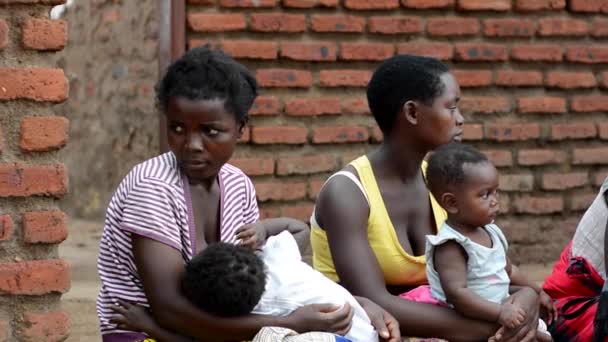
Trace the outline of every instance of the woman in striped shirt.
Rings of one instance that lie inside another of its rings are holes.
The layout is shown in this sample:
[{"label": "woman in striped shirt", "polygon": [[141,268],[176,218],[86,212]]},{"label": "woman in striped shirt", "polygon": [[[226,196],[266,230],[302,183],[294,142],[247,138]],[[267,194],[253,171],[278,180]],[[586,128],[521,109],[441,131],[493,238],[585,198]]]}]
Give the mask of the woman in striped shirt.
[{"label": "woman in striped shirt", "polygon": [[[97,303],[97,309],[103,341],[141,341],[147,337],[142,332],[128,331],[112,323],[113,307],[120,301],[129,302],[150,308],[154,317],[161,326],[183,335],[206,341],[240,340],[251,338],[262,326],[280,326],[300,331],[325,331],[343,334],[349,327],[353,311],[348,307],[337,309],[318,306],[306,306],[285,317],[250,315],[238,318],[222,318],[197,310],[180,292],[180,282],[185,263],[209,244],[219,241],[233,243],[239,242],[235,233],[238,228],[258,222],[259,216],[255,191],[251,181],[240,169],[227,164],[247,123],[247,113],[257,95],[257,84],[247,69],[220,51],[203,47],[192,49],[170,67],[157,88],[157,98],[160,109],[166,114],[168,143],[171,151],[146,161],[134,167],[117,188],[108,207],[98,262],[98,270],[102,284]],[[287,229],[285,219],[274,219],[255,225],[262,237]],[[242,237],[241,243],[249,243],[257,234],[247,237]]]}]

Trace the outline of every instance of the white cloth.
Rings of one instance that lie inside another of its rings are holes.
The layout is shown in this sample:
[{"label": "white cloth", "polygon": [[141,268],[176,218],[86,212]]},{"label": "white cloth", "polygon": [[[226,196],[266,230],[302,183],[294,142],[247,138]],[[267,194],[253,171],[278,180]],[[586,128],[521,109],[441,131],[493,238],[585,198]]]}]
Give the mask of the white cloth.
[{"label": "white cloth", "polygon": [[335,335],[321,332],[313,332],[301,334],[289,329],[277,327],[266,327],[261,329],[259,333],[254,338],[252,342],[335,342]]},{"label": "white cloth", "polygon": [[510,279],[506,271],[506,251],[508,247],[506,239],[498,227],[494,224],[488,224],[484,228],[490,235],[492,242],[492,247],[488,248],[474,242],[451,227],[445,222],[438,234],[433,236],[429,234],[426,238],[426,244],[427,276],[432,296],[438,300],[446,303],[446,298],[440,282],[439,276],[434,267],[434,248],[448,241],[453,240],[460,244],[468,255],[467,274],[467,287],[484,299],[501,304],[508,296]]},{"label": "white cloth", "polygon": [[254,309],[253,313],[277,316],[284,316],[305,305],[330,303],[342,306],[346,303],[350,304],[354,311],[352,327],[345,337],[354,342],[363,342],[378,341],[378,336],[363,308],[348,291],[302,261],[296,241],[290,233],[285,231],[278,235],[268,239],[261,254],[266,267],[267,281],[265,291],[260,301]]},{"label": "white cloth", "polygon": [[608,188],[608,177],[602,186],[600,191],[593,202],[583,216],[576,229],[572,244],[572,255],[575,257],[583,257],[590,263],[603,279],[606,279],[604,244],[605,233],[608,216],[608,209],[603,194]]}]

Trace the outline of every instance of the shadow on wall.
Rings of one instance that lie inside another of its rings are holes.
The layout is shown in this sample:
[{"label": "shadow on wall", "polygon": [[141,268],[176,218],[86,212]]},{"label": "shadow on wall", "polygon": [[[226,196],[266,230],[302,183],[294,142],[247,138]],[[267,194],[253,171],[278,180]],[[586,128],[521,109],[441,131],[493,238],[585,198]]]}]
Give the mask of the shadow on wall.
[{"label": "shadow on wall", "polygon": [[70,172],[70,193],[63,203],[64,210],[73,217],[99,220],[103,218],[105,208],[114,190],[124,175],[137,163],[158,153],[158,115],[154,105],[154,86],[157,80],[158,66],[158,17],[157,0],[122,1],[102,0],[85,1],[70,0],[64,5],[53,8],[50,15],[56,19],[66,19],[69,23],[69,39],[66,49],[58,56],[57,64],[65,68],[70,85],[70,99],[56,108],[56,112],[70,119],[70,140],[63,156]]}]

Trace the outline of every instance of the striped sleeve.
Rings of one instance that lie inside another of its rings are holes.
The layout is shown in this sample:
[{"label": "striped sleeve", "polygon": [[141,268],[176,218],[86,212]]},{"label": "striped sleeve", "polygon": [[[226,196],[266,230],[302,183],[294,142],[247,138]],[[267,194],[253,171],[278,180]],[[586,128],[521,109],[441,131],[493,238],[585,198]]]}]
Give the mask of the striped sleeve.
[{"label": "striped sleeve", "polygon": [[249,224],[257,222],[259,219],[259,210],[256,196],[256,192],[252,182],[249,177],[245,176],[246,194],[246,203],[244,211],[244,215],[243,218],[244,224]]},{"label": "striped sleeve", "polygon": [[155,240],[181,251],[182,247],[181,240],[181,229],[179,217],[179,207],[175,201],[176,195],[172,193],[169,185],[160,180],[149,178],[145,178],[137,182],[129,192],[124,202],[122,221],[120,225],[120,229]]}]

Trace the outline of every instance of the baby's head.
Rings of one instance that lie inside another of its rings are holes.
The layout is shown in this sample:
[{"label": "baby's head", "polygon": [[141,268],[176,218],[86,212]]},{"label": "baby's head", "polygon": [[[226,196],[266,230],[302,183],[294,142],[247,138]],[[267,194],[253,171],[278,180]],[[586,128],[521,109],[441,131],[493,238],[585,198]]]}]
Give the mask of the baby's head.
[{"label": "baby's head", "polygon": [[225,317],[233,317],[245,315],[251,312],[259,301],[265,289],[266,279],[263,261],[252,251],[240,246],[224,243],[216,243],[209,246],[190,261],[186,266],[186,272],[182,284],[185,296],[196,306],[204,311]]},{"label": "baby's head", "polygon": [[428,161],[427,178],[427,184],[430,191],[441,205],[447,212],[451,220],[469,226],[482,226],[492,222],[499,211],[498,194],[498,172],[485,155],[470,145],[454,142],[442,146],[435,150]]}]

